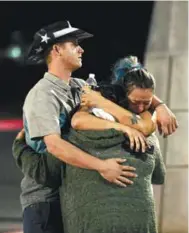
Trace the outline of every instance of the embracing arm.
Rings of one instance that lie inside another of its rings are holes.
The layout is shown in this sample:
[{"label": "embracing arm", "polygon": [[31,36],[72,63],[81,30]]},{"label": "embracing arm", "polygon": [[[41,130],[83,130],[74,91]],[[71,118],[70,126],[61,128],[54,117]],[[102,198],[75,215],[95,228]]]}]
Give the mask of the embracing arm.
[{"label": "embracing arm", "polygon": [[102,130],[114,128],[113,129],[123,132],[123,133],[128,136],[130,143],[130,148],[133,149],[135,148],[136,152],[140,150],[140,147],[143,152],[145,152],[147,144],[146,139],[142,133],[135,129],[125,125],[121,124],[120,123],[102,119],[95,116],[91,114],[87,111],[87,108],[82,107],[80,110],[73,115],[71,123],[72,127],[77,130]]},{"label": "embracing arm", "polygon": [[[53,155],[46,153],[40,154],[42,153],[37,153],[30,147],[26,143],[24,138],[24,134],[23,129],[17,136],[14,141],[12,151],[13,151],[13,155],[17,165],[23,173],[25,175],[30,177],[40,184],[51,187],[56,188],[60,187],[61,181],[61,170],[63,169],[64,165],[60,160],[56,159]],[[125,183],[129,184],[133,183],[127,177],[135,177],[135,173],[131,172],[135,170],[133,167],[121,165],[120,163],[125,162],[125,159],[108,159],[103,162],[104,166],[101,171],[99,167],[97,169],[103,178],[118,185],[125,187]],[[49,138],[46,138],[47,144],[51,144],[48,146],[52,147],[53,143],[48,142]],[[54,151],[53,147],[51,150]],[[70,162],[68,158],[69,164]]]},{"label": "embracing arm", "polygon": [[[171,110],[165,105],[167,104],[162,104],[162,102],[158,97],[154,95],[152,101],[151,108],[156,111],[157,117],[157,124],[159,132],[159,133],[164,135],[165,136],[169,135],[176,131],[177,126],[178,128],[178,123],[175,116]],[[80,103],[84,106],[94,107],[98,107],[103,109],[107,112],[114,116],[115,111],[112,114],[113,109],[110,109],[112,105],[109,105],[112,103],[107,101],[105,105],[102,101],[103,97],[98,93],[94,91],[87,91],[87,86],[82,89],[86,90],[86,91],[82,96],[82,103]],[[115,117],[119,122],[124,124],[127,123],[127,119],[120,119],[119,116],[115,116]],[[125,117],[132,117],[131,115],[125,112]]]},{"label": "embracing arm", "polygon": [[78,148],[70,143],[61,138],[60,135],[56,134],[51,134],[47,136],[44,136],[44,141],[47,147],[47,151],[52,154],[57,158],[64,162],[77,167],[89,169],[99,171],[103,168],[104,164],[103,160],[97,159],[99,158],[94,157],[83,151]]},{"label": "embracing arm", "polygon": [[168,107],[165,103],[163,103],[161,99],[159,99],[155,94],[153,97],[151,106],[152,110],[156,111],[157,117],[157,124],[160,135],[163,134],[165,137],[175,132],[178,127],[178,123],[175,115],[174,114]]},{"label": "embracing arm", "polygon": [[153,121],[152,120],[152,114],[151,116],[150,112],[145,112],[139,115],[138,115],[127,110],[112,102],[108,100],[104,100],[101,104],[100,102],[98,107],[100,107],[105,111],[106,111],[115,117],[121,124],[129,126],[140,131],[141,132],[146,136],[150,135],[151,133],[155,131],[155,125]]},{"label": "embracing arm", "polygon": [[47,164],[48,160],[47,159],[49,155],[52,165],[55,161],[58,167],[64,162],[81,168],[85,168],[99,171],[103,170],[104,166],[104,161],[92,156],[88,154],[66,141],[61,139],[59,135],[49,135],[44,137],[45,142],[47,147],[47,149],[50,154],[44,153],[39,153],[35,152],[32,148],[27,145],[23,139],[16,138],[13,144],[12,152],[17,165],[22,171],[24,174],[29,176],[36,180],[39,183],[45,183],[42,181],[38,181],[48,176],[47,174],[49,173]]},{"label": "embracing arm", "polygon": [[[133,113],[126,109],[125,109],[109,100],[100,95],[98,92],[90,90],[82,95],[82,99],[81,106],[84,107],[95,107],[103,109],[106,112],[110,114],[115,117],[118,122],[124,125],[126,125],[138,130],[144,134],[146,136],[150,135],[151,133],[155,131],[156,127],[155,123],[152,119],[152,115],[148,112],[147,112],[140,114],[140,116]],[[81,113],[79,113],[75,116],[77,116]],[[82,126],[84,122],[84,118],[82,124]]]},{"label": "embracing arm", "polygon": [[140,115],[140,116],[133,113],[117,105],[110,101],[105,99],[104,101],[107,102],[109,106],[104,109],[105,110],[111,109],[111,111],[107,111],[117,119],[119,123],[101,119],[92,115],[88,112],[87,108],[83,107],[80,110],[76,112],[72,118],[72,127],[76,129],[91,130],[101,130],[105,129],[114,128],[121,131],[125,130],[123,126],[128,126],[135,129],[139,130],[145,136],[147,136],[154,132],[156,128],[155,120],[153,118],[150,112],[145,112]]},{"label": "embracing arm", "polygon": [[47,147],[47,150],[56,157],[61,160],[69,164],[77,167],[82,168],[93,170],[95,170],[100,173],[102,177],[110,182],[112,182],[123,187],[126,187],[125,183],[131,184],[133,182],[126,178],[127,177],[135,177],[135,173],[131,173],[136,169],[134,167],[126,166],[119,164],[124,162],[125,160],[126,159],[119,158],[115,158],[103,160],[97,158],[81,150],[75,146],[68,142],[60,138],[60,136],[56,134],[52,134],[44,137],[44,141]]},{"label": "embracing arm", "polygon": [[[102,160],[83,151],[60,137],[61,134],[60,119],[61,116],[61,123],[66,125],[66,121],[69,120],[61,107],[59,102],[53,92],[49,90],[44,90],[38,89],[30,93],[31,96],[29,104],[25,101],[24,109],[24,113],[26,120],[28,128],[30,138],[37,141],[42,138],[45,144],[47,151],[54,156],[60,160],[71,165],[81,168],[89,169],[97,171],[104,178],[109,181],[125,187],[124,183],[128,183],[128,179],[125,177],[133,176],[133,173],[125,171],[132,171],[135,169],[133,167],[122,165],[125,159],[119,158],[114,158],[110,159]],[[31,105],[31,100],[32,99],[32,104]]]},{"label": "embracing arm", "polygon": [[46,153],[41,154],[36,152],[30,147],[26,144],[24,137],[24,131],[22,130],[23,131],[19,132],[16,138],[13,143],[12,150],[13,156],[15,160],[16,164],[23,174],[30,177],[40,184],[51,187],[59,187],[61,182],[61,170],[62,162],[50,154]]}]

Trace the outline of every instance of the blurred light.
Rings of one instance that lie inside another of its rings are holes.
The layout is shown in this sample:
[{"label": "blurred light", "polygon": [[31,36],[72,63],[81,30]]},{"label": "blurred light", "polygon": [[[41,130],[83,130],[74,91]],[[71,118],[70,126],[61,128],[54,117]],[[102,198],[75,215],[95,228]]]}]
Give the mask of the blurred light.
[{"label": "blurred light", "polygon": [[24,51],[25,51],[27,46],[25,42],[24,41],[23,36],[21,31],[15,31],[11,33],[10,37],[10,41],[7,47],[2,51],[0,51],[0,58],[3,58],[11,60],[16,62],[17,64],[22,65],[23,65],[24,55]]},{"label": "blurred light", "polygon": [[22,51],[20,47],[18,46],[10,46],[7,51],[7,57],[14,59],[20,58],[22,54]]},{"label": "blurred light", "polygon": [[19,130],[23,128],[23,123],[22,119],[4,119],[2,120],[1,118],[0,123],[0,131],[4,131],[2,132],[9,131],[15,131]]}]

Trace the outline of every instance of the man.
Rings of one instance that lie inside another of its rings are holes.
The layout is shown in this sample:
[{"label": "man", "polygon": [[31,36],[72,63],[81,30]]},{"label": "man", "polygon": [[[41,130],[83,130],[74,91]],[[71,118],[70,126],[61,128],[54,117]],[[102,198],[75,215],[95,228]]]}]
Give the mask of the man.
[{"label": "man", "polygon": [[[72,112],[80,102],[79,90],[85,83],[83,80],[71,78],[71,73],[82,66],[82,55],[84,51],[78,44],[81,40],[91,37],[92,35],[77,28],[72,27],[68,21],[66,22],[62,21],[48,26],[41,29],[35,33],[33,44],[31,46],[27,57],[29,62],[36,63],[46,61],[48,67],[48,71],[40,81],[31,89],[26,98],[23,109],[24,128],[25,128],[27,144],[31,146],[36,152],[43,152],[47,151],[51,153],[56,157],[61,160],[72,165],[82,168],[90,169],[98,171],[103,177],[109,181],[117,183],[121,178],[123,183],[128,181],[124,176],[135,176],[129,172],[125,175],[125,170],[131,171],[135,169],[128,166],[122,166],[123,159],[116,159],[100,160],[82,151],[60,137],[66,137]],[[30,177],[25,173],[21,185],[22,192],[21,195],[21,202],[23,210],[23,217],[24,233],[40,233],[45,232],[58,233],[63,231],[61,226],[58,187],[49,188],[37,183],[34,179]]]}]

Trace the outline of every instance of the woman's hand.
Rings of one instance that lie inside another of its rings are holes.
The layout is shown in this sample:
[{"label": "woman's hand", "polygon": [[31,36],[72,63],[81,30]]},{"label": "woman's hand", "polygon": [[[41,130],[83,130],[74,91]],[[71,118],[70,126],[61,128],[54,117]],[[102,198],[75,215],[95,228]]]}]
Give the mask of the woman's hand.
[{"label": "woman's hand", "polygon": [[92,107],[96,107],[100,101],[101,102],[105,100],[105,99],[101,94],[100,92],[94,91],[90,89],[90,86],[84,86],[82,89],[81,102],[80,106]]},{"label": "woman's hand", "polygon": [[174,133],[178,127],[178,123],[176,118],[172,111],[164,104],[160,104],[155,110],[157,115],[157,122],[159,133],[165,137]]},{"label": "woman's hand", "polygon": [[135,146],[135,151],[137,152],[141,149],[143,153],[146,151],[147,143],[146,139],[142,133],[135,129],[124,125],[122,125],[120,129],[120,130],[128,136],[130,141],[130,148],[133,150]]}]

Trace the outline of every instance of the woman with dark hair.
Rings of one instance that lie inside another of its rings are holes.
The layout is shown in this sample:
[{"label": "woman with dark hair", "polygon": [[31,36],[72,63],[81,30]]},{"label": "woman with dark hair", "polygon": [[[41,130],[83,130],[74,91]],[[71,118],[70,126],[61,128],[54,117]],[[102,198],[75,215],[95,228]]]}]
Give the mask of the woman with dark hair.
[{"label": "woman with dark hair", "polygon": [[[61,167],[62,170],[61,175],[60,198],[62,206],[62,213],[65,233],[156,233],[157,231],[154,201],[151,184],[164,184],[165,169],[158,141],[154,133],[147,138],[148,146],[145,152],[133,150],[130,146],[130,142],[123,132],[119,122],[121,121],[123,129],[133,122],[133,127],[136,129],[140,128],[138,122],[143,119],[133,114],[122,119],[118,119],[121,111],[125,111],[118,104],[129,109],[135,113],[140,114],[147,114],[147,117],[152,117],[150,112],[145,112],[150,108],[155,86],[154,80],[152,75],[141,67],[135,67],[140,64],[131,58],[125,58],[127,59],[123,66],[119,70],[120,75],[112,85],[102,86],[98,88],[99,94],[99,99],[103,100],[101,95],[117,103],[109,113],[114,116],[110,125],[106,124],[106,120],[100,119],[98,124],[93,124],[93,114],[98,114],[90,106],[84,95],[81,109],[72,116],[72,127],[69,132],[67,140],[83,150],[101,159],[106,159],[114,157],[126,159],[125,165],[129,165],[136,168],[137,177],[133,178],[132,184],[124,188],[105,181],[97,172],[85,169],[81,169],[67,164]],[[48,174],[45,181],[47,185],[53,185],[52,180],[60,179],[60,173],[57,179],[57,168],[47,161],[44,166]],[[104,106],[104,113],[97,115],[104,118],[103,114],[106,113],[106,106]],[[29,154],[40,156],[30,149]],[[124,65],[130,64],[129,69]],[[85,90],[90,92],[90,89],[86,88]],[[49,157],[44,154],[43,157]],[[87,103],[89,107],[85,107]],[[154,127],[151,132],[156,129]]]},{"label": "woman with dark hair", "polygon": [[[86,124],[88,112],[83,118],[82,110],[76,113],[72,119],[72,125],[76,128],[71,130],[68,139],[70,142],[91,154],[101,159],[121,156],[127,160],[125,164],[135,167],[138,176],[133,179],[133,184],[123,188],[117,187],[113,184],[106,182],[95,172],[66,165],[65,176],[61,189],[61,198],[63,209],[63,216],[65,231],[69,233],[97,233],[101,232],[108,233],[157,233],[154,200],[151,184],[164,184],[165,169],[158,141],[155,135],[153,134],[147,138],[148,145],[151,145],[150,149],[145,152],[135,152],[129,148],[129,144],[127,139],[122,132],[111,129],[102,130],[100,124],[92,126],[90,131],[86,131],[82,130],[84,119]],[[106,98],[114,99],[114,101],[138,114],[149,109],[154,91],[155,87],[154,77],[142,67],[132,56],[128,58],[124,58],[124,62],[119,70],[119,75],[112,85],[106,88],[100,87],[99,90]],[[88,116],[88,123],[90,120],[90,116]],[[122,93],[122,98],[118,93]],[[117,98],[119,95],[119,102]]]}]

